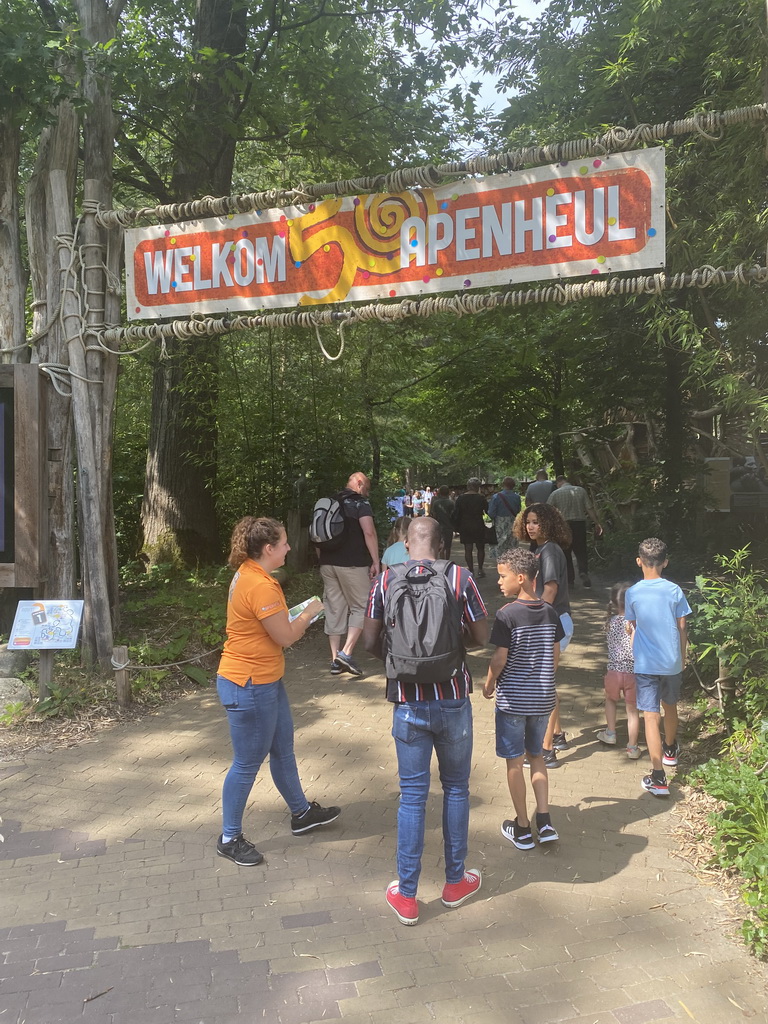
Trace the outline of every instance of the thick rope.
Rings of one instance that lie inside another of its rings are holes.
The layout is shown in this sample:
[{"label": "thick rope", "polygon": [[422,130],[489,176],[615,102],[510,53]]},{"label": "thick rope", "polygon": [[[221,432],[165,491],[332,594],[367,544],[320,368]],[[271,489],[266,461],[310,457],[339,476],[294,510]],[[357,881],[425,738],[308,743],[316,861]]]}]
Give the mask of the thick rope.
[{"label": "thick rope", "polygon": [[142,222],[180,222],[215,216],[220,217],[307,203],[320,197],[378,193],[398,193],[410,188],[434,188],[444,180],[479,174],[486,175],[519,170],[524,167],[561,162],[635,149],[653,142],[693,133],[715,142],[726,126],[768,120],[768,104],[763,103],[720,112],[701,112],[686,118],[652,125],[642,124],[631,128],[615,127],[603,134],[544,146],[535,146],[443,164],[399,169],[386,174],[218,198],[207,197],[191,202],[144,207],[106,210],[96,206],[96,221],[105,228],[126,227]]},{"label": "thick rope", "polygon": [[231,318],[197,318],[168,323],[105,329],[101,341],[108,346],[117,346],[124,342],[139,343],[163,342],[167,340],[217,336],[233,331],[260,328],[280,329],[297,328],[315,329],[319,341],[319,328],[328,325],[347,326],[371,321],[392,322],[414,317],[426,318],[436,314],[452,314],[459,317],[502,307],[518,308],[530,304],[553,303],[564,305],[588,299],[640,295],[653,295],[690,288],[704,289],[729,284],[743,286],[751,283],[768,284],[768,267],[742,265],[730,270],[720,267],[702,266],[687,274],[670,275],[664,272],[646,276],[602,278],[573,283],[559,282],[534,288],[475,294],[462,293],[454,296],[432,296],[393,303],[380,303],[348,309],[296,310],[282,313],[235,316]]}]

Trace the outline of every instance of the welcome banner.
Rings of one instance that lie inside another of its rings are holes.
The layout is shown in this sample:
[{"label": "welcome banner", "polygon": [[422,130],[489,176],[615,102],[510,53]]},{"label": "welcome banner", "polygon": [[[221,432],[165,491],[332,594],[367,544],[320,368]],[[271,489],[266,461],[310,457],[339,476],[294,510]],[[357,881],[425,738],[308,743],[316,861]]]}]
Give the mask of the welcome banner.
[{"label": "welcome banner", "polygon": [[656,148],[538,168],[435,188],[328,200],[301,206],[126,231],[127,314],[133,319],[150,319],[355,301],[369,301],[561,278],[662,267],[665,259],[664,150]]}]

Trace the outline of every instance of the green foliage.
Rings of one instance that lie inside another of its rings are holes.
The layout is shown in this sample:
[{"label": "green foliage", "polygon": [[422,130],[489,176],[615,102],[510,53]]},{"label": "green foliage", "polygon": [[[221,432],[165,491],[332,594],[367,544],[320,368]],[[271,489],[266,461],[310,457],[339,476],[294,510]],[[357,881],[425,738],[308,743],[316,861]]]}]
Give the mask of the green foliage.
[{"label": "green foliage", "polygon": [[91,697],[86,687],[81,685],[51,684],[49,696],[34,705],[34,715],[44,718],[52,718],[57,717],[74,718],[91,704]]},{"label": "green foliage", "polygon": [[764,774],[768,765],[768,722],[762,722],[758,727],[751,729],[743,728],[731,738],[722,758],[711,760],[693,773],[691,780],[721,802],[722,807],[710,815],[710,822],[713,827],[717,864],[736,871],[744,877],[744,899],[751,911],[742,928],[744,938],[755,953],[763,957],[768,956],[768,788]]},{"label": "green foliage", "polygon": [[0,724],[9,727],[19,726],[25,722],[29,715],[31,705],[25,701],[14,701],[5,705],[4,709],[0,715]]},{"label": "green foliage", "polygon": [[696,589],[688,596],[695,613],[692,619],[692,637],[698,658],[714,655],[741,685],[727,712],[730,718],[758,721],[768,710],[768,576],[751,562],[749,547],[715,557],[719,572],[713,576],[696,576]]}]

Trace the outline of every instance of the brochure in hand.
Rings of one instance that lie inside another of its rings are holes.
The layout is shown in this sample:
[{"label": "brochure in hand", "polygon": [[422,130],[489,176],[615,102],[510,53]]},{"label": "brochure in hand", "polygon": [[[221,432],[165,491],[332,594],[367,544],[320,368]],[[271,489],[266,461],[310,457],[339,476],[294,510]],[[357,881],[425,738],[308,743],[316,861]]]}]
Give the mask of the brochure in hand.
[{"label": "brochure in hand", "polygon": [[[289,622],[293,622],[301,613],[306,608],[313,602],[321,599],[317,596],[313,596],[298,604],[289,609],[288,615],[289,617]],[[310,623],[311,624],[323,617],[324,612],[321,613],[313,617]]]}]

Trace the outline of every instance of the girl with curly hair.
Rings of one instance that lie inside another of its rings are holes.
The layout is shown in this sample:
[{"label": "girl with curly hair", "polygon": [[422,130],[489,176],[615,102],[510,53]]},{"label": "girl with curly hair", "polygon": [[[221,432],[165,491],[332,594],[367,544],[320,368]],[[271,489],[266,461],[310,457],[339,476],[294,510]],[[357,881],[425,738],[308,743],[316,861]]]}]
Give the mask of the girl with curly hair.
[{"label": "girl with curly hair", "polygon": [[[573,635],[573,624],[570,607],[566,559],[563,549],[570,546],[572,537],[570,527],[559,511],[552,504],[534,503],[524,509],[516,518],[513,532],[518,541],[529,541],[538,561],[538,572],[535,583],[535,595],[551,605],[559,617],[565,633],[560,643],[561,654],[566,649]],[[555,706],[544,740],[544,757],[548,768],[558,767],[555,751],[569,749],[559,718],[559,706]]]}]

